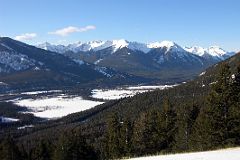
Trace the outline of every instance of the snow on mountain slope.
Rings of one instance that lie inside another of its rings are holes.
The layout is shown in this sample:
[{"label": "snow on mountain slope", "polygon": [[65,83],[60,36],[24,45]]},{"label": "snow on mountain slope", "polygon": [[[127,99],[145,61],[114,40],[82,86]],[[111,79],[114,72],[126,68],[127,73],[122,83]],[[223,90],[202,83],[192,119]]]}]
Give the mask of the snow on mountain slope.
[{"label": "snow on mountain slope", "polygon": [[240,158],[240,148],[229,148],[231,149],[226,149],[213,151],[199,152],[192,153],[174,154],[167,155],[151,156],[147,157],[133,158],[129,160],[239,160]]},{"label": "snow on mountain slope", "polygon": [[12,70],[13,71],[18,71],[27,69],[33,66],[34,66],[35,61],[29,58],[25,55],[12,51],[8,52],[9,51],[0,51],[0,72],[4,72],[7,73]]},{"label": "snow on mountain slope", "polygon": [[191,53],[198,56],[206,58],[208,58],[212,57],[217,60],[223,60],[235,54],[232,52],[228,52],[217,46],[212,46],[208,48],[199,47],[197,46],[189,47],[185,47],[183,48],[179,45],[174,42],[170,41],[155,42],[146,44],[147,43],[132,42],[122,39],[118,39],[120,40],[116,40],[100,41],[102,40],[86,42],[86,43],[79,42],[67,45],[68,46],[60,45],[52,45],[48,43],[46,43],[36,46],[43,49],[52,51],[60,53],[63,53],[67,51],[71,51],[75,53],[82,51],[82,52],[91,51],[97,51],[102,50],[107,48],[111,48],[113,53],[122,48],[126,47],[132,50],[139,51],[141,51],[145,53],[149,53],[151,50],[159,48],[163,50],[166,54],[171,52],[178,53],[179,58],[180,57],[185,57],[187,52],[188,54]]},{"label": "snow on mountain slope", "polygon": [[195,46],[191,47],[185,47],[184,49],[189,52],[196,55],[203,57],[210,56],[216,59],[223,60],[235,54],[233,53],[235,52],[228,52],[222,49],[221,47],[217,46],[211,46],[208,48],[206,48]]},{"label": "snow on mountain slope", "polygon": [[59,53],[63,53],[67,51],[66,46],[62,45],[57,45],[51,44],[47,42],[44,43],[40,44],[37,46],[37,47],[42,49],[50,51]]},{"label": "snow on mountain slope", "polygon": [[207,51],[209,51],[207,52],[213,56],[221,57],[222,56],[226,54],[226,51],[225,51],[221,48],[218,46],[213,46],[209,47]]},{"label": "snow on mountain slope", "polygon": [[190,48],[186,47],[184,49],[189,52],[199,56],[203,56],[206,52],[206,50],[202,47],[196,46],[192,46],[194,47],[188,47]]},{"label": "snow on mountain slope", "polygon": [[152,49],[153,48],[161,48],[166,49],[165,53],[169,52],[170,50],[174,52],[185,52],[185,50],[177,44],[175,42],[169,41],[163,41],[161,42],[156,42],[148,44],[147,46]]},{"label": "snow on mountain slope", "polygon": [[103,46],[105,42],[103,41],[97,40],[99,41],[92,41],[84,43],[80,42],[75,43],[67,45],[65,50],[70,51],[76,52],[75,53],[80,51],[84,51],[84,52],[92,50],[96,51],[99,50],[104,49],[104,47]]},{"label": "snow on mountain slope", "polygon": [[56,45],[48,43],[47,42],[42,44],[37,45],[37,47],[42,49],[49,50],[54,52],[63,53],[67,51],[72,51],[76,53],[77,52],[84,51],[84,52],[92,50],[95,51],[101,50],[107,48],[112,47],[113,52],[115,52],[119,49],[126,47],[127,47],[133,50],[139,50],[146,53],[147,52],[150,50],[147,46],[146,44],[135,42],[130,42],[123,39],[119,39],[121,40],[103,41],[92,41],[84,43],[80,42],[75,43],[67,45],[68,46],[60,45]]},{"label": "snow on mountain slope", "polygon": [[14,50],[6,44],[2,42],[0,42],[0,73],[7,73],[11,71],[18,71],[27,69],[33,67],[35,64],[35,60],[34,60],[30,58],[26,55],[21,54]]}]

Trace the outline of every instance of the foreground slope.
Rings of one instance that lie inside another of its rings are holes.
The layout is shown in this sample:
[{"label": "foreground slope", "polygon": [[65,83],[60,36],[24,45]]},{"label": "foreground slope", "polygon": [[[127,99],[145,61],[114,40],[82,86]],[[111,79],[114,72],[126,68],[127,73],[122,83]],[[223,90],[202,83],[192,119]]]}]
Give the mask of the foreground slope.
[{"label": "foreground slope", "polygon": [[189,153],[177,154],[168,155],[150,156],[148,157],[132,158],[128,160],[239,160],[240,158],[240,148],[230,148],[228,149],[218,150],[214,151],[202,152]]}]

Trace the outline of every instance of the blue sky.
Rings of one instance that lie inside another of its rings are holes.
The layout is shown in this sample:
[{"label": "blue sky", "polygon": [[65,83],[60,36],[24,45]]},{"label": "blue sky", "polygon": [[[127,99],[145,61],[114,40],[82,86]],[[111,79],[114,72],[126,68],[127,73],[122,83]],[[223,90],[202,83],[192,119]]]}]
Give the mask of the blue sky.
[{"label": "blue sky", "polygon": [[240,44],[240,0],[139,0],[38,0],[0,0],[0,36],[8,36],[32,44],[48,41],[52,43],[70,43],[80,41],[122,39],[126,39],[130,41],[149,42],[167,40],[174,41],[183,46],[189,46],[196,45],[206,47],[213,45],[218,45],[227,50],[240,50],[239,44]]}]

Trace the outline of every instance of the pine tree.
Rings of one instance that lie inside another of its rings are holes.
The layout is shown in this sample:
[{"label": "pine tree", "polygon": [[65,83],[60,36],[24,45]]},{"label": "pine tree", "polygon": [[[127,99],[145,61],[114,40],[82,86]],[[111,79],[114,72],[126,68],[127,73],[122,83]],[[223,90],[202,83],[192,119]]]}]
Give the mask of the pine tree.
[{"label": "pine tree", "polygon": [[124,120],[122,125],[120,129],[120,148],[122,148],[123,157],[124,156],[129,156],[132,151],[132,137],[133,133],[132,128],[132,124],[129,119],[125,119],[127,120]]},{"label": "pine tree", "polygon": [[148,116],[146,112],[140,114],[140,116],[135,120],[133,128],[133,136],[132,141],[133,149],[133,153],[138,156],[142,155],[145,151],[146,147],[146,144],[148,140],[148,134],[146,133],[147,127],[146,129],[147,116]]},{"label": "pine tree", "polygon": [[[232,100],[234,92],[233,88],[231,87],[233,83],[230,68],[226,63],[223,63],[221,67],[217,81],[213,86],[211,91],[207,98],[207,102],[206,106],[202,109],[200,114],[196,122],[194,129],[195,132],[192,138],[195,145],[196,149],[200,149],[203,150],[211,148],[221,147],[233,144],[229,140],[231,132],[233,126],[232,121],[232,117],[233,113],[232,111],[233,107],[237,104],[236,100]],[[235,117],[236,120],[240,118]]]},{"label": "pine tree", "polygon": [[54,160],[92,160],[97,159],[97,156],[93,148],[88,145],[87,144],[85,138],[79,133],[75,131],[70,131],[72,132],[69,132],[62,134],[57,145],[57,147],[54,154]]},{"label": "pine tree", "polygon": [[34,158],[32,159],[39,160],[47,160],[51,159],[52,153],[52,148],[49,142],[45,140],[40,140],[37,146],[33,152],[33,156]]},{"label": "pine tree", "polygon": [[177,151],[186,151],[190,149],[191,138],[190,137],[192,133],[192,128],[195,121],[198,115],[199,110],[195,105],[191,106],[186,104],[187,105],[180,106],[177,113],[177,123],[176,121],[177,132],[175,138],[174,150]]},{"label": "pine tree", "polygon": [[175,121],[176,115],[172,107],[172,106],[167,98],[165,98],[162,108],[162,110],[152,110],[142,114],[140,117],[140,119],[136,120],[136,122],[134,126],[134,139],[133,137],[135,154],[139,154],[143,153],[148,154],[152,154],[163,151],[169,151],[173,145],[175,133]]},{"label": "pine tree", "polygon": [[122,154],[123,149],[120,143],[121,143],[121,137],[120,133],[122,122],[121,123],[120,118],[116,113],[110,115],[107,121],[107,129],[105,137],[106,137],[106,146],[105,144],[106,155],[104,155],[108,158],[119,158]]},{"label": "pine tree", "polygon": [[171,150],[170,149],[174,143],[174,139],[176,130],[175,121],[176,123],[176,113],[173,109],[173,107],[171,103],[170,102],[168,97],[165,97],[163,103],[163,109],[161,113],[159,124],[160,124],[158,130],[161,136],[162,141],[163,139],[161,146],[162,144],[161,149]]},{"label": "pine tree", "polygon": [[16,144],[15,143],[15,142],[12,137],[8,136],[3,140],[3,141],[0,146],[0,159],[3,160],[21,160],[22,158],[22,157]]},{"label": "pine tree", "polygon": [[229,130],[227,143],[229,143],[235,145],[240,145],[240,64],[239,62],[236,73],[232,75],[231,93],[230,102],[231,105],[229,110],[229,114],[228,129]]}]

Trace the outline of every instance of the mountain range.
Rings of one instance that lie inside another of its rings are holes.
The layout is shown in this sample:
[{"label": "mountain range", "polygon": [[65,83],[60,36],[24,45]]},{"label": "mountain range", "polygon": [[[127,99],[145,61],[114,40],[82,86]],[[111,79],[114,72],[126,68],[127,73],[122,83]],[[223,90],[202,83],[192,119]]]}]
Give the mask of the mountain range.
[{"label": "mountain range", "polygon": [[1,90],[0,91],[16,89],[41,89],[45,88],[49,89],[54,88],[89,84],[94,85],[94,84],[99,85],[102,83],[107,84],[110,79],[112,84],[120,82],[127,83],[132,83],[129,81],[138,81],[136,76],[129,75],[109,68],[89,64],[84,62],[80,60],[73,60],[63,55],[53,52],[40,49],[35,47],[12,39],[7,37],[2,37],[0,40],[0,86]]},{"label": "mountain range", "polygon": [[66,45],[59,44],[57,45],[46,42],[41,44],[35,45],[39,48],[40,48],[51,51],[61,53],[63,53],[71,51],[75,53],[82,52],[93,51],[97,51],[102,50],[107,48],[111,48],[113,53],[122,48],[126,47],[132,50],[139,51],[146,53],[147,53],[151,50],[157,48],[162,48],[166,47],[167,49],[174,48],[177,50],[184,50],[190,53],[200,56],[211,56],[217,59],[223,59],[234,54],[234,52],[229,52],[222,49],[221,47],[217,46],[210,46],[209,48],[205,48],[197,46],[189,47],[182,47],[177,44],[176,43],[171,41],[167,41],[148,43],[132,42],[122,39],[118,40],[113,40],[103,41],[99,40],[86,42],[85,43],[80,41],[78,42]]},{"label": "mountain range", "polygon": [[156,79],[166,82],[184,81],[185,80],[190,79],[195,76],[208,67],[218,62],[227,59],[236,53],[232,52],[228,52],[217,46],[212,46],[208,48],[196,47],[182,47],[174,42],[170,41],[155,42],[146,44],[147,43],[132,42],[122,39],[118,40],[98,41],[92,41],[84,43],[83,42],[79,42],[67,45],[53,45],[47,42],[39,45],[37,47],[62,54],[75,60],[79,60],[100,66],[113,68],[120,71],[137,76]]},{"label": "mountain range", "polygon": [[45,43],[36,47],[12,39],[7,37],[0,37],[0,82],[1,91],[16,89],[37,89],[66,87],[70,87],[78,85],[90,88],[99,87],[107,87],[132,84],[148,83],[161,84],[182,82],[194,78],[206,68],[235,54],[234,53],[225,51],[219,47],[212,47],[205,49],[200,47],[184,48],[173,42],[168,41],[158,42],[147,44],[135,42],[131,42],[124,40],[102,41],[93,41],[85,43],[80,42],[72,44],[66,46],[62,45],[52,45],[49,43]]}]

